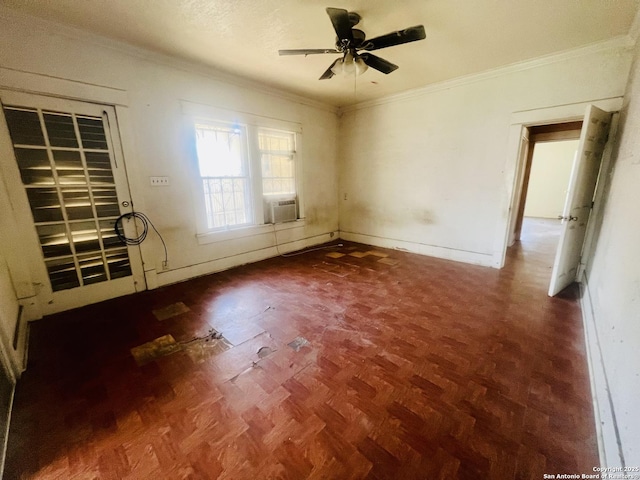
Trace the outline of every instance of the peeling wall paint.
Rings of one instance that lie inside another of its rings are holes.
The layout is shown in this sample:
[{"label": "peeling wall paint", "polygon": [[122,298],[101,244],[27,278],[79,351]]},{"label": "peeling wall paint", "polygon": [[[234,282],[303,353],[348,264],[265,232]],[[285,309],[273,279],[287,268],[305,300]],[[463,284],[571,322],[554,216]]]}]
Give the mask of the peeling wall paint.
[{"label": "peeling wall paint", "polygon": [[[589,252],[586,274],[589,303],[582,307],[592,309],[596,335],[590,339],[594,351],[602,356],[596,359],[603,364],[610,392],[600,392],[602,402],[611,402],[617,424],[618,438],[604,439],[611,443],[619,442],[620,453],[626,465],[632,467],[640,465],[640,414],[637,409],[640,392],[640,216],[638,209],[640,205],[640,70],[640,43],[635,47],[635,58],[621,113],[620,127],[612,158],[613,169],[609,179],[603,212],[593,252]],[[622,459],[612,455],[610,466],[621,465]]]}]

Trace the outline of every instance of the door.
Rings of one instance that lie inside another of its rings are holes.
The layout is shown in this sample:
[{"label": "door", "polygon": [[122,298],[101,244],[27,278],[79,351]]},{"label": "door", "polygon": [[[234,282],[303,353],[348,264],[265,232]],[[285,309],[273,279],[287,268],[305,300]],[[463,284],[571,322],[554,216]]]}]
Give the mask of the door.
[{"label": "door", "polygon": [[587,110],[584,120],[577,151],[572,170],[567,199],[562,217],[563,221],[560,239],[554,263],[548,296],[554,296],[575,281],[594,195],[595,188],[601,164],[603,151],[608,138],[612,114],[601,110],[594,106],[590,105]]},{"label": "door", "polygon": [[[36,287],[35,293],[42,315],[68,309],[145,289],[144,277],[139,247],[124,245],[115,234],[114,225],[118,216],[131,210],[131,202],[116,121],[115,110],[108,106],[0,90],[3,116],[0,120],[0,166],[10,202],[10,211],[21,231],[14,234],[10,254],[21,256],[29,271],[29,276]],[[129,222],[123,222],[125,229],[136,228]],[[127,236],[136,236],[135,232],[127,231]]]}]

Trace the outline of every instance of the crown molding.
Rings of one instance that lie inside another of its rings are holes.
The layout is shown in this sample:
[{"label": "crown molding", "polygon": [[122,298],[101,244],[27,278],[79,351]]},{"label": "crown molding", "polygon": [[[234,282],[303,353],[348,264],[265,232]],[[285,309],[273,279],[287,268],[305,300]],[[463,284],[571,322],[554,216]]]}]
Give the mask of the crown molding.
[{"label": "crown molding", "polygon": [[371,100],[340,108],[338,113],[339,117],[349,112],[386,104],[399,102],[426,95],[436,92],[479,82],[505,75],[566,61],[591,54],[609,50],[632,48],[635,42],[630,35],[623,35],[604,41],[569,50],[547,55],[530,60],[519,62],[478,73],[467,75],[409,90],[377,99]]},{"label": "crown molding", "polygon": [[337,106],[305,97],[244,77],[223,71],[211,66],[138,47],[122,41],[109,38],[68,25],[15,11],[5,6],[0,6],[0,20],[24,26],[26,30],[38,29],[46,33],[51,33],[52,27],[56,34],[80,42],[87,43],[119,53],[184,72],[199,75],[211,80],[223,83],[235,87],[248,89],[274,97],[337,114],[339,110]]}]

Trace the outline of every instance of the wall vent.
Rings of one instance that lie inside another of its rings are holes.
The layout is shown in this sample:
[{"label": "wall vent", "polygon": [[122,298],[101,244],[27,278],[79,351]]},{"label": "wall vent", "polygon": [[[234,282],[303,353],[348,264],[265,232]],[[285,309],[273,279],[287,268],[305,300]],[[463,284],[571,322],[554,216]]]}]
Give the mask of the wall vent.
[{"label": "wall vent", "polygon": [[275,224],[280,223],[294,221],[297,219],[297,204],[295,199],[291,199],[289,200],[285,200],[275,201],[271,202],[271,222]]}]

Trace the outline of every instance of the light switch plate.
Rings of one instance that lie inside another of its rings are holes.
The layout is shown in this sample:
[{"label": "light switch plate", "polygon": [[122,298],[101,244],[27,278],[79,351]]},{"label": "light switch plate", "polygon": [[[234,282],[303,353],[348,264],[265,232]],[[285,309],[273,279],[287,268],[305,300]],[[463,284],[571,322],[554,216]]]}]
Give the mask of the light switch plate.
[{"label": "light switch plate", "polygon": [[169,177],[167,176],[151,176],[150,179],[150,184],[153,186],[168,186],[169,184]]}]

